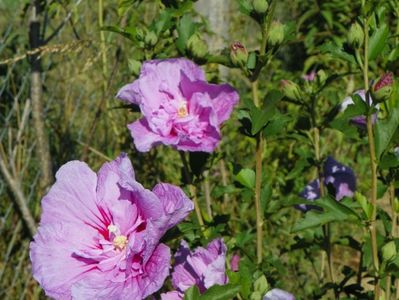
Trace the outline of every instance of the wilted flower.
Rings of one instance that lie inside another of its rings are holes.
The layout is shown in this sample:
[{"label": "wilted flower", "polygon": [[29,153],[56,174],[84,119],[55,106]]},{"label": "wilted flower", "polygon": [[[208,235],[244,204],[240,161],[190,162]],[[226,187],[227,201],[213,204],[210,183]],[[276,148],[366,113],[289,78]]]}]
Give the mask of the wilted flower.
[{"label": "wilted flower", "polygon": [[[331,191],[337,201],[339,201],[345,197],[352,197],[356,189],[356,178],[352,169],[338,162],[329,156],[324,163],[323,168],[324,185],[326,189]],[[300,194],[300,196],[310,201],[314,201],[320,197],[320,183],[319,178],[310,182]],[[301,204],[296,206],[299,210],[306,211],[316,207],[312,205]]]},{"label": "wilted flower", "polygon": [[378,103],[385,101],[389,99],[391,95],[393,87],[393,74],[392,72],[388,72],[381,76],[377,81],[372,87],[371,89],[371,93],[373,97],[374,100]]},{"label": "wilted flower", "polygon": [[273,289],[267,292],[263,298],[263,300],[295,300],[295,296],[290,293],[280,289],[276,288]]},{"label": "wilted flower", "polygon": [[[366,116],[362,115],[363,116],[356,116],[352,118],[351,117],[351,122],[356,125],[361,127],[365,127],[367,124],[367,120]],[[341,111],[345,111],[349,105],[353,105],[354,103],[352,96],[349,96],[345,98],[341,104]],[[354,94],[360,96],[361,99],[366,103],[366,99],[365,90],[359,90],[354,93]],[[372,121],[373,125],[376,122],[377,118],[377,114],[376,113],[372,115]],[[373,100],[371,96],[369,96],[369,100],[373,103]],[[378,103],[376,107],[378,110]]]},{"label": "wilted flower", "polygon": [[175,266],[172,275],[172,283],[176,291],[169,292],[161,295],[162,300],[178,300],[184,298],[184,291],[194,285],[196,285],[199,289],[200,293],[204,293],[209,288],[214,285],[223,285],[227,283],[228,279],[225,272],[226,247],[222,239],[216,239],[209,243],[207,248],[198,247],[192,252],[191,252],[187,243],[183,240],[179,249],[175,256]]},{"label": "wilted flower", "polygon": [[32,263],[34,277],[41,285],[49,297],[60,299],[143,299],[160,289],[169,273],[170,263],[170,249],[159,241],[166,231],[184,219],[193,208],[193,204],[179,187],[162,183],[156,185],[152,191],[146,189],[136,181],[131,161],[123,154],[114,161],[104,164],[97,174],[81,161],[71,161],[61,167],[56,175],[56,182],[42,201],[42,213],[40,226],[30,246],[30,256]]},{"label": "wilted flower", "polygon": [[177,59],[155,60],[145,62],[142,67],[139,78],[132,83],[126,85],[118,92],[117,97],[127,102],[139,105],[144,118],[128,125],[137,149],[143,152],[148,151],[154,146],[160,144],[171,145],[179,150],[188,151],[195,151],[212,152],[221,140],[220,125],[229,118],[234,106],[239,100],[239,94],[228,84],[217,85],[208,83],[201,68],[187,59],[181,58]]},{"label": "wilted flower", "polygon": [[230,267],[233,272],[237,272],[239,269],[240,256],[238,254],[235,254],[231,257],[230,262]]}]

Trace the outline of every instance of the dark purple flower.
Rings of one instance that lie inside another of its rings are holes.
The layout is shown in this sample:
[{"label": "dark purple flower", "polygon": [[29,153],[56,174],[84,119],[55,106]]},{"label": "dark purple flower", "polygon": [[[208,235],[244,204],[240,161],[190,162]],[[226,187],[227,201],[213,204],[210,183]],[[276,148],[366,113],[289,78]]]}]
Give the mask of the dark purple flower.
[{"label": "dark purple flower", "polygon": [[263,298],[263,300],[295,300],[295,296],[290,293],[280,289],[276,288],[273,289],[267,292]]},{"label": "dark purple flower", "polygon": [[[327,191],[334,195],[335,199],[339,201],[344,197],[352,197],[356,189],[356,178],[354,173],[352,169],[338,162],[329,156],[325,161],[323,167],[324,185]],[[320,197],[320,183],[318,178],[306,186],[304,190],[300,194],[300,196],[310,201],[314,201]],[[304,204],[302,204],[295,206],[299,209],[303,211],[307,211],[313,208],[317,208],[317,206]]]},{"label": "dark purple flower", "polygon": [[180,300],[184,298],[184,291],[194,285],[196,285],[199,289],[200,293],[204,293],[209,288],[214,285],[225,285],[228,281],[225,270],[226,254],[226,247],[222,239],[216,239],[209,243],[207,248],[198,247],[194,251],[190,251],[188,244],[183,240],[179,249],[175,255],[175,263],[174,270],[172,274],[172,283],[176,291],[169,292],[161,295],[162,300]]},{"label": "dark purple flower", "polygon": [[141,68],[140,77],[132,83],[126,85],[119,90],[117,97],[122,100],[139,106],[143,115],[140,120],[128,125],[136,147],[141,152],[149,151],[153,146],[160,144],[170,145],[181,151],[193,151],[212,152],[221,140],[220,125],[229,118],[234,106],[239,102],[239,94],[228,84],[217,85],[208,83],[201,68],[189,60],[182,58],[177,59],[155,60],[145,62]]}]

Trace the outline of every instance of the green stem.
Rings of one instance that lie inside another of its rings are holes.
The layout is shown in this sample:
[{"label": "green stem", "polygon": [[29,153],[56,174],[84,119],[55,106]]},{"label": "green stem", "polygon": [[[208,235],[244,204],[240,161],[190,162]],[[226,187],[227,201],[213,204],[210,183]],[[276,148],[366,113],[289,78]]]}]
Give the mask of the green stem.
[{"label": "green stem", "polygon": [[[377,300],[379,299],[380,289],[380,285],[378,276],[379,266],[376,225],[377,201],[377,164],[376,157],[374,136],[373,132],[372,115],[368,114],[367,119],[367,134],[368,138],[369,150],[371,169],[371,199],[372,213],[369,227],[372,247],[372,255],[375,275],[374,278],[375,282],[374,291],[374,299]],[[364,66],[363,70],[364,84],[366,95],[366,102],[370,103],[368,94],[369,86],[368,70],[369,66],[368,61],[368,53],[369,35],[368,31],[369,21],[366,17],[364,28]]]},{"label": "green stem", "polygon": [[[323,227],[323,231],[325,240],[326,252],[327,256],[328,268],[330,279],[335,284],[335,275],[333,263],[333,257],[331,241],[331,225],[326,223]],[[313,130],[314,136],[314,143],[315,157],[319,164],[317,168],[320,188],[320,195],[322,199],[325,195],[325,191],[323,183],[324,179],[320,164],[321,159],[320,148],[320,132],[318,128],[314,126]]]},{"label": "green stem", "polygon": [[[397,233],[397,216],[395,204],[395,188],[393,183],[391,183],[389,187],[389,196],[391,208],[391,217],[392,223],[391,234],[391,238],[397,238],[398,234]],[[388,273],[386,280],[386,286],[385,290],[386,294],[386,300],[390,300],[391,296],[391,292],[392,278],[391,273]],[[395,284],[396,286],[397,277],[395,280]]]},{"label": "green stem", "polygon": [[191,195],[191,197],[194,203],[194,207],[199,225],[200,225],[202,233],[204,230],[204,223],[196,194],[196,189],[194,185],[193,184],[192,177],[190,173],[189,165],[184,152],[180,151],[179,152],[180,156],[183,163],[183,170],[186,181],[188,185],[189,191]]}]

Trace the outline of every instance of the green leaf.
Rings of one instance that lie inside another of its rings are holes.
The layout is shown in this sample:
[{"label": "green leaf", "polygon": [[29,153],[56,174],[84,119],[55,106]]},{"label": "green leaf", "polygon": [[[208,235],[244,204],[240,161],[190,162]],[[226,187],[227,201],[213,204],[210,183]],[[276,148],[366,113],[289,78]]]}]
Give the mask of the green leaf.
[{"label": "green leaf", "polygon": [[162,32],[171,27],[172,23],[171,21],[172,19],[171,11],[167,9],[163,11],[162,12],[154,25],[155,33],[158,35]]},{"label": "green leaf", "polygon": [[388,25],[384,24],[376,30],[371,37],[369,42],[368,57],[369,60],[374,60],[383,50],[387,43],[386,43],[389,33]]},{"label": "green leaf", "polygon": [[200,293],[198,287],[195,285],[186,290],[184,296],[184,300],[200,300]]},{"label": "green leaf", "polygon": [[347,61],[354,64],[356,63],[354,56],[344,51],[341,47],[337,45],[332,43],[333,42],[328,42],[319,47],[320,51],[323,53],[327,53],[331,55],[332,57]]},{"label": "green leaf", "polygon": [[341,221],[355,221],[360,219],[356,212],[347,206],[329,197],[325,197],[327,198],[322,198],[310,203],[313,205],[320,206],[324,211],[318,212],[313,210],[306,213],[303,219],[299,220],[293,227],[292,232],[296,232],[304,230],[309,228],[316,227],[332,222]]},{"label": "green leaf", "polygon": [[382,154],[388,147],[399,125],[399,105],[397,104],[395,108],[391,110],[391,113],[387,119],[378,121],[375,126],[375,142],[376,154],[378,161]]},{"label": "green leaf", "polygon": [[250,69],[250,70],[255,69],[256,65],[256,59],[257,61],[256,54],[255,52],[250,52],[248,57],[247,64],[247,68]]},{"label": "green leaf", "polygon": [[253,189],[255,185],[255,180],[256,176],[254,171],[252,169],[244,168],[246,169],[242,169],[236,176],[236,180],[244,186],[248,188]]},{"label": "green leaf", "polygon": [[240,289],[239,285],[232,284],[229,284],[221,286],[219,285],[215,285],[211,287],[202,295],[201,294],[200,300],[228,300],[232,299],[236,296]]},{"label": "green leaf", "polygon": [[268,289],[269,289],[269,285],[267,280],[265,276],[263,275],[262,274],[254,283],[254,290],[260,292],[261,294],[265,294]]},{"label": "green leaf", "polygon": [[118,26],[104,26],[100,28],[100,30],[105,31],[107,31],[117,33],[126,38],[132,41],[136,41],[135,36],[135,30],[131,28],[126,29],[126,28],[124,29]]},{"label": "green leaf", "polygon": [[176,45],[178,49],[183,54],[186,48],[186,44],[188,40],[194,33],[196,29],[196,25],[192,20],[191,16],[187,15],[184,15],[180,20],[177,30],[178,32],[178,38],[176,41]]}]

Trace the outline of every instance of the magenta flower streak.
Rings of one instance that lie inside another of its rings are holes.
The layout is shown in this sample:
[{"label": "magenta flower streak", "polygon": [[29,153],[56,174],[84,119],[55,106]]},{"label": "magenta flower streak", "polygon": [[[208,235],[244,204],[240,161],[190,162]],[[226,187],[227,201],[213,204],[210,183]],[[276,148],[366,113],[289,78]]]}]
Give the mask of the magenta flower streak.
[{"label": "magenta flower streak", "polygon": [[212,152],[221,140],[220,125],[229,118],[234,106],[239,102],[239,94],[228,84],[217,85],[207,83],[203,70],[188,59],[181,58],[177,59],[157,60],[145,62],[142,67],[140,77],[132,83],[126,85],[118,92],[117,97],[122,100],[139,106],[143,115],[140,120],[128,125],[136,147],[141,152],[149,151],[153,146],[160,144],[170,145],[181,151],[195,151]]},{"label": "magenta flower streak", "polygon": [[167,184],[159,184],[151,191],[146,189],[136,181],[130,160],[123,153],[114,161],[104,164],[97,175],[85,163],[78,161],[71,161],[61,167],[56,175],[56,182],[42,201],[42,213],[40,226],[30,246],[30,257],[32,262],[34,278],[39,282],[48,296],[57,299],[142,299],[159,290],[169,273],[170,263],[170,249],[159,241],[166,231],[184,219],[193,208],[193,204],[186,196],[180,188]]}]

